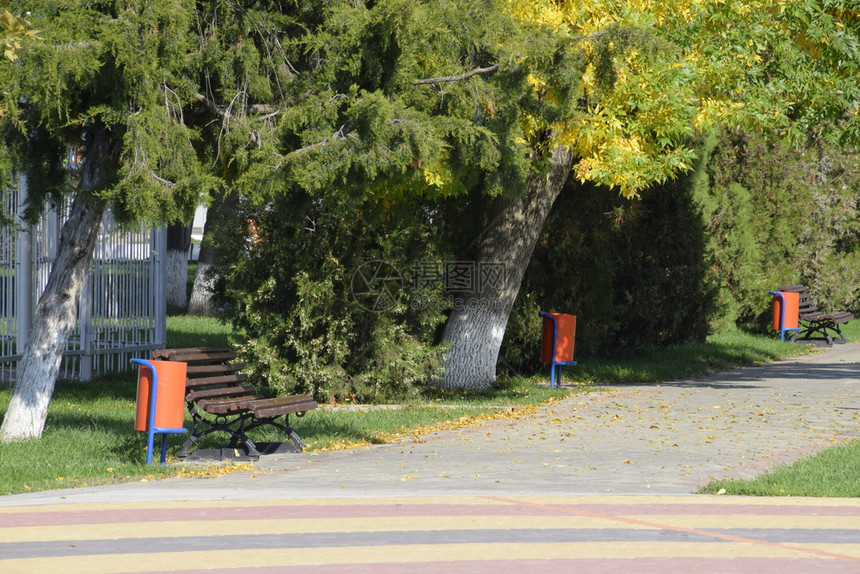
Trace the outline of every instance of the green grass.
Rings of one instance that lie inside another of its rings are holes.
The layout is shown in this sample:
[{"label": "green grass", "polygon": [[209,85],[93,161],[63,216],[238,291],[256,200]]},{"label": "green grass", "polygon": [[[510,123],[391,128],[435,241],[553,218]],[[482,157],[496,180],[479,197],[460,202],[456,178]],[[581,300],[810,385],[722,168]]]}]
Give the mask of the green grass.
[{"label": "green grass", "polygon": [[[291,421],[312,451],[362,444],[390,442],[398,437],[473,423],[483,417],[516,416],[516,412],[568,396],[597,384],[671,380],[696,376],[740,365],[757,364],[803,352],[807,348],[779,342],[775,337],[757,337],[737,332],[716,336],[704,345],[681,345],[668,349],[626,354],[610,358],[580,358],[579,366],[565,369],[563,389],[549,389],[547,368],[532,377],[503,377],[491,392],[484,394],[436,390],[402,408],[356,411],[318,409]],[[182,465],[145,466],[145,434],[133,430],[136,377],[130,373],[109,375],[91,383],[58,382],[42,439],[0,445],[0,494],[186,475],[205,475],[224,471],[222,466],[190,470]],[[176,316],[168,318],[168,344],[172,347],[224,345],[230,343],[231,328],[213,319]],[[12,389],[0,387],[0,417],[5,413]],[[277,435],[262,433],[253,438],[263,441],[282,439]],[[216,436],[199,446],[219,446]],[[178,437],[170,439],[172,453],[181,442]],[[860,327],[852,335],[856,340]]]},{"label": "green grass", "polygon": [[216,319],[205,317],[195,317],[178,315],[168,317],[168,348],[175,348],[215,346],[229,346],[232,330],[231,326]]},{"label": "green grass", "polygon": [[834,446],[817,454],[800,460],[790,465],[785,465],[750,480],[728,480],[714,481],[699,491],[704,494],[748,495],[753,496],[802,496],[825,497],[860,497],[860,442],[855,441]]},{"label": "green grass", "polygon": [[[175,475],[174,471],[161,469],[158,465],[147,468],[145,464],[145,434],[133,432],[134,402],[135,386],[127,381],[114,380],[111,384],[58,382],[52,401],[44,435],[41,439],[0,445],[0,494],[89,485],[137,479],[150,475],[154,477]],[[11,392],[5,388],[0,394],[0,413],[5,413]]]}]

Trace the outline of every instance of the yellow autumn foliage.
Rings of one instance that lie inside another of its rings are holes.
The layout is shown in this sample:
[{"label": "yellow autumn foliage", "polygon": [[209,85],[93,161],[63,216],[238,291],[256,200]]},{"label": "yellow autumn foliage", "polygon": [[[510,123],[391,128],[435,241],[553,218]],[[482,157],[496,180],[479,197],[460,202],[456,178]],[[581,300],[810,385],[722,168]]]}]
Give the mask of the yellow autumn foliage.
[{"label": "yellow autumn foliage", "polygon": [[25,38],[31,38],[36,36],[37,32],[29,29],[29,24],[23,17],[14,15],[7,9],[8,1],[4,0],[0,2],[0,44],[3,50],[3,57],[9,60],[13,61],[17,60],[19,52],[21,48],[21,41]]},{"label": "yellow autumn foliage", "polygon": [[[551,145],[567,146],[579,156],[576,177],[615,187],[628,197],[652,183],[668,179],[691,165],[690,137],[719,123],[756,122],[778,126],[796,103],[765,91],[754,93],[756,86],[749,78],[759,77],[772,48],[767,41],[788,42],[801,47],[812,60],[819,58],[830,41],[828,37],[807,39],[797,4],[771,0],[501,0],[509,15],[565,36],[583,62],[577,93],[567,95],[575,108],[551,125],[527,114],[521,128],[530,141],[542,130],[552,134]],[[827,9],[837,29],[858,25],[860,11],[835,6]],[[539,97],[552,98],[557,93],[551,73],[541,77],[533,73],[528,79]],[[611,83],[606,80],[607,61],[611,70]],[[656,47],[650,50],[644,38]],[[662,42],[669,49],[656,48]]]}]

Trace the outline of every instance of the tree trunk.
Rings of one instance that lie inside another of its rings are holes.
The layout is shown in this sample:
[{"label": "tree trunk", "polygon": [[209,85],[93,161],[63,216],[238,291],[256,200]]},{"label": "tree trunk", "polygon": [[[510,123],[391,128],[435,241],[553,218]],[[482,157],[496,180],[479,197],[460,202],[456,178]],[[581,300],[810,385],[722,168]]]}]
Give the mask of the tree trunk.
[{"label": "tree trunk", "polygon": [[199,316],[213,316],[215,311],[212,299],[212,289],[214,281],[210,270],[214,261],[214,250],[207,238],[209,224],[208,219],[205,225],[204,237],[200,249],[192,292],[187,311],[188,315]]},{"label": "tree trunk", "polygon": [[208,210],[199,255],[197,269],[191,297],[188,307],[188,314],[198,316],[214,316],[213,289],[214,279],[211,270],[216,258],[216,253],[212,239],[225,224],[228,218],[234,213],[237,202],[237,196],[233,193],[228,193],[220,198],[215,198]]},{"label": "tree trunk", "polygon": [[169,226],[167,230],[166,275],[166,303],[169,308],[184,310],[188,304],[187,286],[188,278],[188,253],[191,241],[191,226],[178,222]]},{"label": "tree trunk", "polygon": [[56,258],[52,266],[47,285],[35,309],[33,322],[17,372],[15,385],[9,406],[0,429],[0,443],[41,437],[44,427],[49,405],[59,371],[67,339],[76,324],[77,307],[89,273],[95,248],[107,202],[92,198],[89,192],[99,186],[112,172],[111,158],[112,138],[109,131],[103,129],[94,131],[84,162],[78,191],[72,204],[70,215],[62,229]]},{"label": "tree trunk", "polygon": [[565,148],[555,148],[549,158],[550,172],[530,179],[525,194],[516,197],[500,199],[495,205],[490,222],[480,239],[475,270],[476,289],[457,301],[445,327],[443,340],[450,345],[444,364],[445,373],[440,385],[446,388],[460,388],[483,390],[491,388],[495,380],[497,361],[508,319],[519,291],[524,274],[551,208],[571,171],[574,155]]}]

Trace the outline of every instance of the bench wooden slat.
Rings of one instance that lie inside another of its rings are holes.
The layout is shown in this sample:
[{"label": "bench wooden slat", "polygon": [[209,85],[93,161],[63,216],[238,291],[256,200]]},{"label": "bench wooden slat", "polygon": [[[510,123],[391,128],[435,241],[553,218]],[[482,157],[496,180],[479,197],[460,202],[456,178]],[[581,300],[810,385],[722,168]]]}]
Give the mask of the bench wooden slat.
[{"label": "bench wooden slat", "polygon": [[213,387],[229,385],[234,385],[237,383],[242,383],[248,380],[248,375],[241,373],[236,373],[228,375],[207,377],[192,378],[188,378],[186,382],[186,388],[191,389],[195,389],[199,387]]},{"label": "bench wooden slat", "polygon": [[241,398],[231,399],[203,400],[198,402],[198,406],[208,413],[215,415],[219,415],[236,414],[242,412],[249,412],[251,404],[260,397],[246,396]]},{"label": "bench wooden slat", "polygon": [[252,387],[246,386],[236,386],[234,387],[223,387],[212,389],[198,390],[194,390],[188,393],[186,399],[192,401],[199,401],[202,399],[208,399],[220,397],[229,398],[245,395],[252,396],[259,399],[259,396]]},{"label": "bench wooden slat", "polygon": [[190,363],[200,362],[213,363],[224,363],[234,361],[237,357],[235,353],[231,351],[227,351],[223,352],[206,354],[198,352],[180,353],[173,353],[166,359],[173,361],[178,361]]},{"label": "bench wooden slat", "polygon": [[305,395],[297,395],[297,396],[269,399],[264,399],[256,401],[250,407],[254,412],[256,417],[265,417],[304,412],[315,409],[317,405],[313,398]]},{"label": "bench wooden slat", "polygon": [[236,372],[244,368],[244,364],[240,363],[230,363],[228,364],[189,364],[187,368],[187,373],[188,377],[206,374],[220,374]]},{"label": "bench wooden slat", "polygon": [[192,353],[205,355],[218,354],[227,352],[231,353],[234,352],[232,348],[228,347],[186,347],[184,348],[171,348],[155,350],[153,352],[153,357],[158,358],[165,358],[181,354],[188,354]]}]

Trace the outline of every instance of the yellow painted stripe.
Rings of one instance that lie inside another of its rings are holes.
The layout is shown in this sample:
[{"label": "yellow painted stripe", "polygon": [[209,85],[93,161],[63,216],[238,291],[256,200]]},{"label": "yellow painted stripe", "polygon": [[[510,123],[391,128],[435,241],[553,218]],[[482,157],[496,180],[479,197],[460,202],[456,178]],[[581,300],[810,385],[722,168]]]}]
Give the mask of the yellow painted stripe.
[{"label": "yellow painted stripe", "polygon": [[268,549],[245,552],[235,550],[171,553],[127,554],[0,561],[0,569],[6,574],[48,571],[61,571],[65,574],[122,572],[166,571],[186,569],[245,568],[286,565],[321,565],[344,564],[462,561],[467,560],[517,560],[595,558],[708,557],[725,557],[730,548],[730,556],[748,558],[808,558],[812,555],[799,550],[742,543],[698,543],[589,542],[585,543],[545,543],[465,544],[341,547],[331,547],[323,549]]},{"label": "yellow painted stripe", "polygon": [[389,517],[302,519],[149,522],[137,523],[109,523],[89,525],[68,525],[21,527],[11,528],[0,535],[0,542],[60,541],[71,540],[110,540],[124,538],[158,538],[168,536],[204,536],[346,532],[426,531],[515,529],[650,529],[645,526],[619,524],[617,520],[571,516],[483,516],[454,515],[450,516]]},{"label": "yellow painted stripe", "polygon": [[756,506],[797,507],[817,506],[822,507],[855,508],[860,509],[860,498],[825,498],[803,497],[774,497],[689,495],[685,496],[633,495],[602,496],[574,496],[568,497],[554,496],[510,497],[502,496],[498,497],[486,496],[491,500],[514,500],[532,503],[552,505],[589,504],[605,504],[609,505],[620,504],[635,506],[641,504],[650,504],[687,506],[691,505],[740,506],[752,505]]},{"label": "yellow painted stripe", "polygon": [[496,498],[480,496],[423,497],[339,498],[319,499],[309,498],[196,501],[137,501],[102,503],[56,503],[0,507],[0,514],[101,510],[201,508],[260,507],[309,505],[329,507],[333,506],[439,504],[485,505],[489,506],[506,505],[519,501],[532,504],[555,505],[578,505],[583,504],[628,505],[632,507],[639,505],[657,504],[671,506],[705,505],[722,506],[742,506],[747,505],[784,507],[805,507],[809,506],[851,508],[860,508],[860,498],[827,498],[688,496],[620,496],[561,496],[506,497],[502,500]]},{"label": "yellow painted stripe", "polygon": [[330,507],[345,506],[343,507],[372,505],[379,506],[444,504],[486,506],[497,506],[506,504],[486,498],[461,496],[463,497],[421,497],[377,498],[282,499],[215,500],[211,501],[204,500],[164,501],[138,501],[99,503],[69,503],[0,507],[0,514],[59,512],[72,512],[106,510],[162,509],[233,508],[276,507],[313,506]]},{"label": "yellow painted stripe", "polygon": [[[1,530],[0,542],[13,542],[120,539],[125,538],[158,538],[166,535],[201,536],[343,532],[424,531],[516,529],[649,529],[653,527],[640,524],[624,524],[617,520],[582,516],[483,516],[454,515],[426,517],[367,517],[304,519],[227,520],[176,521],[20,527]],[[792,529],[860,529],[860,521],[852,517],[793,517],[761,515],[751,516],[724,516],[698,515],[692,516],[644,515],[636,517],[643,521],[678,528],[701,529],[769,528]]]}]

